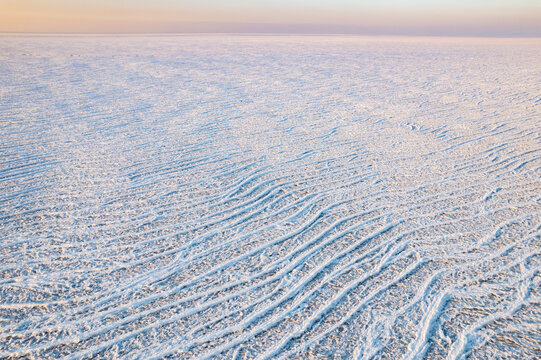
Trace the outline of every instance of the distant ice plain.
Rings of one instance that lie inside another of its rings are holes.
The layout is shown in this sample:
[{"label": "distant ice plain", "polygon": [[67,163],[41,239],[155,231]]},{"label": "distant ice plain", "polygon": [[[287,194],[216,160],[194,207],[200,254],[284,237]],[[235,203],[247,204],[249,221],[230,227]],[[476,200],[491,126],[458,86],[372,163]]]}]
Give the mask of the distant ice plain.
[{"label": "distant ice plain", "polygon": [[1,36],[0,51],[0,358],[79,359],[104,358],[145,359],[490,359],[541,358],[541,39],[484,39],[251,36],[45,37]]}]

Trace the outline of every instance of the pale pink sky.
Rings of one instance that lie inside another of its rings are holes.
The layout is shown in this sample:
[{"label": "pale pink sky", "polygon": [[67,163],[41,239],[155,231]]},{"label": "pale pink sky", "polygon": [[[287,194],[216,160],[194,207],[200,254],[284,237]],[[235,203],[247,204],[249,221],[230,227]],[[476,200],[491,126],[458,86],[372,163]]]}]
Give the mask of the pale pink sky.
[{"label": "pale pink sky", "polygon": [[335,33],[426,35],[541,36],[541,1],[537,0],[468,0],[311,0],[275,0],[271,1],[257,0],[197,0],[156,0],[152,1],[132,0],[0,0],[0,32],[77,32],[90,33],[200,32]]}]

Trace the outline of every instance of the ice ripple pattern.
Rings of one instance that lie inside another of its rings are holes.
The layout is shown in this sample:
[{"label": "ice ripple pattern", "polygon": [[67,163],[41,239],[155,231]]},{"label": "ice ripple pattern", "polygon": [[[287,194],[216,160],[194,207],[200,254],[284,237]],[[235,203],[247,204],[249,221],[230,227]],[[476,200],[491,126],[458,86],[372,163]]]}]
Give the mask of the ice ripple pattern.
[{"label": "ice ripple pattern", "polygon": [[0,359],[320,359],[468,359],[541,358],[541,44],[539,40],[206,36],[148,37],[3,37],[0,45]]}]

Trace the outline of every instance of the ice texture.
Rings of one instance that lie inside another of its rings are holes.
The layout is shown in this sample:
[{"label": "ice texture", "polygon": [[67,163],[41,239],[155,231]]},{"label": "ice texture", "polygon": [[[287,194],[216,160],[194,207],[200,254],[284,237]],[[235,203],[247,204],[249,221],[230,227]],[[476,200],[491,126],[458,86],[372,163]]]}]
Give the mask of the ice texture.
[{"label": "ice texture", "polygon": [[0,358],[7,359],[529,359],[541,358],[541,39],[471,39],[310,36],[4,36],[0,37]]}]

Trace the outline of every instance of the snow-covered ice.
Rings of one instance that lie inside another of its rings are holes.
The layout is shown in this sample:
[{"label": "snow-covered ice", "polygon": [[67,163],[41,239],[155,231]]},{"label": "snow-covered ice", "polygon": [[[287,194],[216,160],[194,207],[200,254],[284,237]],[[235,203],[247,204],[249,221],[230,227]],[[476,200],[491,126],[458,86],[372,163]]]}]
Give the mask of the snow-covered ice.
[{"label": "snow-covered ice", "polygon": [[71,359],[117,358],[134,359],[469,359],[541,358],[541,40],[261,36],[71,36],[57,37],[1,36],[0,47],[0,358]]}]

